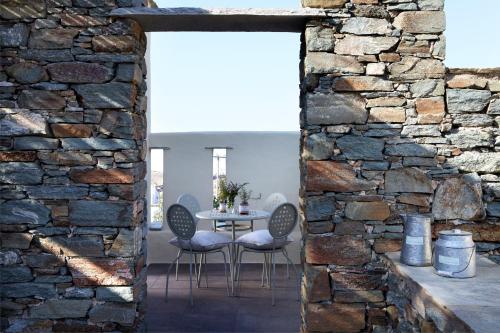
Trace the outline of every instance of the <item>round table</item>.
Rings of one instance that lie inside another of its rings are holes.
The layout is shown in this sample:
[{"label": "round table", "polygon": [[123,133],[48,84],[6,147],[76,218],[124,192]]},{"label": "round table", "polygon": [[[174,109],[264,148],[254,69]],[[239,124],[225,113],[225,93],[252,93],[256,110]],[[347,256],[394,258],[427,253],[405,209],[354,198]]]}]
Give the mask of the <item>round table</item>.
[{"label": "round table", "polygon": [[232,238],[233,242],[230,247],[231,251],[230,259],[230,269],[232,277],[231,281],[234,281],[235,275],[234,265],[236,260],[235,245],[234,241],[236,237],[235,222],[242,221],[249,221],[257,220],[266,219],[270,217],[270,213],[265,211],[259,210],[251,210],[248,215],[243,215],[236,213],[222,213],[215,210],[207,210],[196,213],[196,217],[201,220],[214,220],[226,222],[230,222],[232,227]]}]

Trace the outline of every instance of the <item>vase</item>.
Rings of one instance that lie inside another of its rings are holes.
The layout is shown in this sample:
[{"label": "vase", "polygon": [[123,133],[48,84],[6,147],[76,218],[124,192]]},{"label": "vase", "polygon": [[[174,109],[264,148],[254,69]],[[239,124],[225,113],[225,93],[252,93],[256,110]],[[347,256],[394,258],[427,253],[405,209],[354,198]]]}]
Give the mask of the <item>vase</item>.
[{"label": "vase", "polygon": [[249,207],[248,203],[242,203],[240,204],[239,205],[239,214],[242,215],[249,215]]},{"label": "vase", "polygon": [[227,207],[226,203],[219,203],[219,207],[218,208],[219,212],[224,213],[227,211]]}]

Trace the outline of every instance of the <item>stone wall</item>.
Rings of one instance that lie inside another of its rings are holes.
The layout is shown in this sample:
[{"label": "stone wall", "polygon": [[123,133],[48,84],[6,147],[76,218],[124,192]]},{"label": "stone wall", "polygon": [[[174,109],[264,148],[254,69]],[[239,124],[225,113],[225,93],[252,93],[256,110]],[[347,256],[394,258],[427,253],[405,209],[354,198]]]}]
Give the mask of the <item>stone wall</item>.
[{"label": "stone wall", "polygon": [[386,267],[380,260],[380,254],[400,250],[403,228],[399,214],[407,212],[431,213],[434,217],[434,232],[459,226],[472,231],[481,248],[494,254],[500,243],[496,188],[500,169],[500,157],[496,147],[498,125],[495,115],[498,111],[498,77],[491,73],[479,74],[475,77],[459,75],[457,70],[446,71],[443,62],[445,51],[443,0],[353,0],[349,1],[303,0],[303,6],[330,8],[331,19],[309,22],[303,36],[302,57],[301,171],[302,175],[301,199],[305,270],[302,309],[304,332],[334,332],[383,331],[390,330],[394,309],[387,298],[388,284]]},{"label": "stone wall", "polygon": [[0,2],[0,221],[1,233],[0,272],[2,304],[1,332],[62,332],[141,331],[145,302],[145,244],[143,240],[145,221],[144,195],[146,116],[144,51],[146,43],[145,36],[138,24],[127,20],[115,20],[107,15],[112,8],[139,5],[137,0],[8,0]]}]

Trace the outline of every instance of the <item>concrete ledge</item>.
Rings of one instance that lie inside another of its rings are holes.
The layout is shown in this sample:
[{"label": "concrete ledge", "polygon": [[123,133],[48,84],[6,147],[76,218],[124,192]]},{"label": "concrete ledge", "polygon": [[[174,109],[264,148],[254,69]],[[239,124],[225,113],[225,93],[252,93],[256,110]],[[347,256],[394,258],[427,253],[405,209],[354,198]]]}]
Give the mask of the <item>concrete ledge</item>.
[{"label": "concrete ledge", "polygon": [[182,7],[178,8],[120,8],[112,11],[110,16],[134,19],[139,22],[146,32],[157,31],[172,31],[243,32],[302,32],[308,20],[316,18],[326,18],[327,14],[325,10],[312,8],[291,10],[285,9],[210,9]]},{"label": "concrete ledge", "polygon": [[488,333],[498,332],[498,322],[500,315],[500,266],[485,258],[477,256],[477,277],[470,279],[452,279],[439,276],[433,273],[433,267],[414,267],[401,264],[399,252],[385,254],[391,272],[404,281],[405,287],[404,293],[406,297],[410,298],[412,305],[422,317],[433,321],[438,329],[443,332],[465,332]]}]

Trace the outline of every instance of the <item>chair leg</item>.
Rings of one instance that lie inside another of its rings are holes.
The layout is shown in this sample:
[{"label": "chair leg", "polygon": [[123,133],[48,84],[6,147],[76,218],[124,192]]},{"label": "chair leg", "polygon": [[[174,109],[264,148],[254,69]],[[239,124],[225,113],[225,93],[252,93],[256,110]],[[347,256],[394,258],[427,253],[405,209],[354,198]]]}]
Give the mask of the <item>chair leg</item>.
[{"label": "chair leg", "polygon": [[241,270],[243,253],[246,251],[244,249],[239,252],[237,275],[237,295],[240,296],[241,288]]},{"label": "chair leg", "polygon": [[219,251],[222,253],[224,261],[224,271],[226,279],[227,289],[227,293],[229,297],[234,291],[234,288],[231,288],[231,293],[230,295],[229,280],[227,272],[227,264],[226,255],[224,251],[224,250]]},{"label": "chair leg", "polygon": [[261,287],[264,287],[264,276],[265,274],[267,278],[266,266],[267,264],[267,254],[265,253],[264,252],[263,257],[262,271],[261,278]]},{"label": "chair leg", "polygon": [[[193,263],[193,254],[194,253],[190,252],[190,261],[189,265],[190,281],[190,303],[192,307],[194,305],[193,298],[192,284],[193,272],[193,267],[192,269]],[[196,261],[195,263],[195,269],[196,267]]]},{"label": "chair leg", "polygon": [[183,253],[182,249],[180,249],[176,258],[169,266],[166,276],[166,285],[165,298],[165,302],[168,302],[168,292],[169,278],[170,272],[174,265],[174,264],[178,263],[179,260]]},{"label": "chair leg", "polygon": [[285,257],[287,261],[287,263],[291,265],[296,275],[297,281],[297,301],[300,301],[300,280],[301,276],[298,271],[296,267],[291,260],[288,255],[286,251],[286,250],[283,249],[283,254]]},{"label": "chair leg", "polygon": [[[289,266],[288,260],[284,261],[286,262],[286,269],[287,279],[290,279],[290,275]],[[287,253],[285,248],[282,249],[284,250],[282,250],[285,255]]]},{"label": "chair leg", "polygon": [[198,264],[197,256],[195,253],[195,271],[197,287],[198,289],[200,286],[201,280],[202,262],[203,258],[203,254],[201,254],[199,263]]},{"label": "chair leg", "polygon": [[[179,259],[177,259],[176,262],[175,280],[178,281],[178,277],[179,263]],[[178,258],[179,256],[179,255],[181,252],[181,250],[179,250],[177,256]]]},{"label": "chair leg", "polygon": [[272,302],[272,306],[275,306],[275,253],[273,252],[272,251],[271,255],[272,273],[271,280],[271,284]]},{"label": "chair leg", "polygon": [[[207,255],[206,253],[202,255],[202,257],[204,260],[204,268],[205,276],[206,286],[208,289],[208,278],[207,261]],[[200,269],[201,271],[201,266]]]}]

